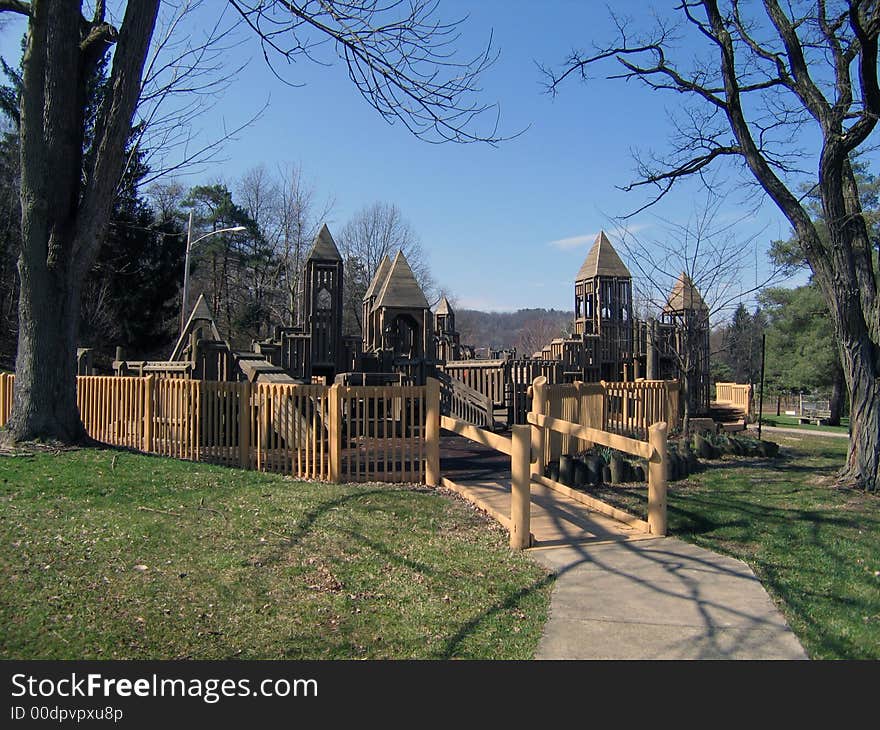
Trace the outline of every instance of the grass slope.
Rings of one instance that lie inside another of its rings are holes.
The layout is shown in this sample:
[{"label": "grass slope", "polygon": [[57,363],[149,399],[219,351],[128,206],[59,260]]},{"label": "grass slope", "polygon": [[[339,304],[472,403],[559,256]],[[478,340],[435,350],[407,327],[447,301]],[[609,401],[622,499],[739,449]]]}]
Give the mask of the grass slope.
[{"label": "grass slope", "polygon": [[506,548],[506,533],[463,502],[432,490],[381,485],[334,485],[297,482],[281,477],[113,451],[83,450],[0,460],[0,658],[193,658],[202,659],[477,658],[520,659],[532,657],[547,615],[551,578],[529,559]]}]

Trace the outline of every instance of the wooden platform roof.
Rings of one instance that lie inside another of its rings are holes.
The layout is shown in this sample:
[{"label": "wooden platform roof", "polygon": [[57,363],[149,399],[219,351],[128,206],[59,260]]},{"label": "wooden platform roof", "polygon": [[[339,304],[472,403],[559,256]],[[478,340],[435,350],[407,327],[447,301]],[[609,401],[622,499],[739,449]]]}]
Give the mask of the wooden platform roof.
[{"label": "wooden platform roof", "polygon": [[452,308],[446,296],[442,296],[440,301],[434,314],[447,315],[453,313]]},{"label": "wooden platform roof", "polygon": [[379,291],[374,308],[387,307],[418,309],[429,309],[428,302],[417,281],[403,253],[399,250]]},{"label": "wooden platform roof", "polygon": [[592,279],[598,276],[625,278],[631,278],[631,274],[622,261],[603,231],[599,232],[583,264],[577,274],[575,281],[582,281]]}]

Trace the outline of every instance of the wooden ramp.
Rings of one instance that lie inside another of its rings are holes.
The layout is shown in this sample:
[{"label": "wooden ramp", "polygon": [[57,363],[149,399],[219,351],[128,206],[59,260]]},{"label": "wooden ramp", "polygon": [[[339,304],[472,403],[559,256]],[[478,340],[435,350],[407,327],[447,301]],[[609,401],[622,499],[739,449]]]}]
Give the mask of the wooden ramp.
[{"label": "wooden ramp", "polygon": [[[547,547],[581,543],[645,539],[654,537],[635,526],[631,526],[590,509],[586,505],[534,481],[531,485],[531,531],[533,538],[532,547]],[[511,496],[509,458],[459,437],[444,435],[442,442],[441,463],[442,485],[456,492],[486,512],[504,526],[509,527]]]},{"label": "wooden ramp", "polygon": [[[598,542],[643,539],[654,537],[641,530],[591,510],[584,505],[534,481],[531,487],[532,504],[531,519],[532,547],[547,547],[589,542]],[[466,483],[454,482],[444,477],[443,486],[452,490],[472,502],[506,527],[509,523],[510,507],[510,480],[490,480]]]}]

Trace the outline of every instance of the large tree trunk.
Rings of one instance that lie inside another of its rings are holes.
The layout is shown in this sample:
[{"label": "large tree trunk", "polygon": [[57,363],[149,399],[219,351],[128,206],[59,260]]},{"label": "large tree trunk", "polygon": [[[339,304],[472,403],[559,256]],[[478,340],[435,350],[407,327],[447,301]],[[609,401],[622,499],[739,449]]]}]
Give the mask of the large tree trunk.
[{"label": "large tree trunk", "polygon": [[880,371],[876,354],[877,348],[866,333],[846,333],[841,344],[843,369],[850,395],[850,439],[846,465],[840,474],[840,481],[847,485],[860,486],[872,491],[880,489],[880,401]]},{"label": "large tree trunk", "polygon": [[59,440],[66,443],[80,443],[85,437],[76,401],[76,336],[80,307],[78,282],[72,281],[62,272],[50,270],[43,262],[29,262],[23,254],[19,262],[21,293],[19,304],[20,325],[16,363],[13,410],[7,427],[12,438],[17,441],[37,439]]},{"label": "large tree trunk", "polygon": [[[75,444],[85,437],[76,402],[76,342],[79,320],[81,283],[94,259],[107,226],[118,181],[121,177],[131,122],[138,100],[144,63],[158,11],[158,0],[128,0],[119,33],[103,20],[104,3],[96,4],[96,15],[90,24],[81,15],[81,3],[34,0],[20,10],[28,15],[29,25],[23,67],[20,121],[22,248],[18,266],[20,279],[19,330],[13,405],[6,437],[18,442],[42,437]],[[84,123],[86,88],[97,62],[112,42],[117,41],[112,70],[93,128],[91,145],[87,148]]]}]

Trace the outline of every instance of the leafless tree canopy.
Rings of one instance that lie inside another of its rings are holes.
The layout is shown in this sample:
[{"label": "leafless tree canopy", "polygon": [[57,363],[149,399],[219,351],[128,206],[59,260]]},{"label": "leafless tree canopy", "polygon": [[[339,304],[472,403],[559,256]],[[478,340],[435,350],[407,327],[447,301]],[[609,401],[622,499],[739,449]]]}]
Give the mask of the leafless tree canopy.
[{"label": "leafless tree canopy", "polygon": [[329,43],[339,58],[346,64],[349,76],[363,97],[390,123],[400,122],[417,137],[430,142],[499,142],[497,107],[478,101],[480,75],[497,59],[491,40],[477,56],[461,60],[456,51],[460,38],[461,20],[446,22],[439,17],[438,0],[228,0],[260,38],[265,60],[280,79],[285,80],[287,72],[280,64],[289,64],[301,56],[317,61],[322,46]]},{"label": "leafless tree canopy", "polygon": [[[670,153],[637,158],[637,178],[626,189],[647,186],[653,190],[647,206],[663,198],[678,180],[705,173],[711,164],[726,158],[740,162],[790,222],[829,306],[850,393],[853,432],[870,436],[852,440],[843,480],[880,489],[880,308],[878,274],[875,266],[876,242],[870,241],[851,158],[863,149],[880,118],[880,86],[878,82],[878,38],[880,34],[880,2],[876,0],[770,0],[748,3],[737,0],[683,0],[675,7],[676,22],[657,15],[646,34],[634,35],[626,19],[616,18],[617,38],[610,44],[572,52],[560,69],[546,68],[548,90],[555,94],[569,77],[588,80],[591,70],[609,62],[619,69],[608,77],[638,82],[658,92],[672,92],[686,103],[673,121]],[[829,236],[822,238],[799,191],[803,184],[821,199],[822,217]],[[703,48],[701,56],[679,46],[684,36]]]},{"label": "leafless tree canopy", "polygon": [[436,285],[432,276],[428,258],[415,231],[395,204],[377,202],[358,211],[346,224],[337,236],[337,243],[346,265],[346,292],[345,301],[348,332],[358,333],[361,326],[361,300],[385,255],[392,260],[398,251],[402,251],[430,304],[435,304],[439,298]]}]

